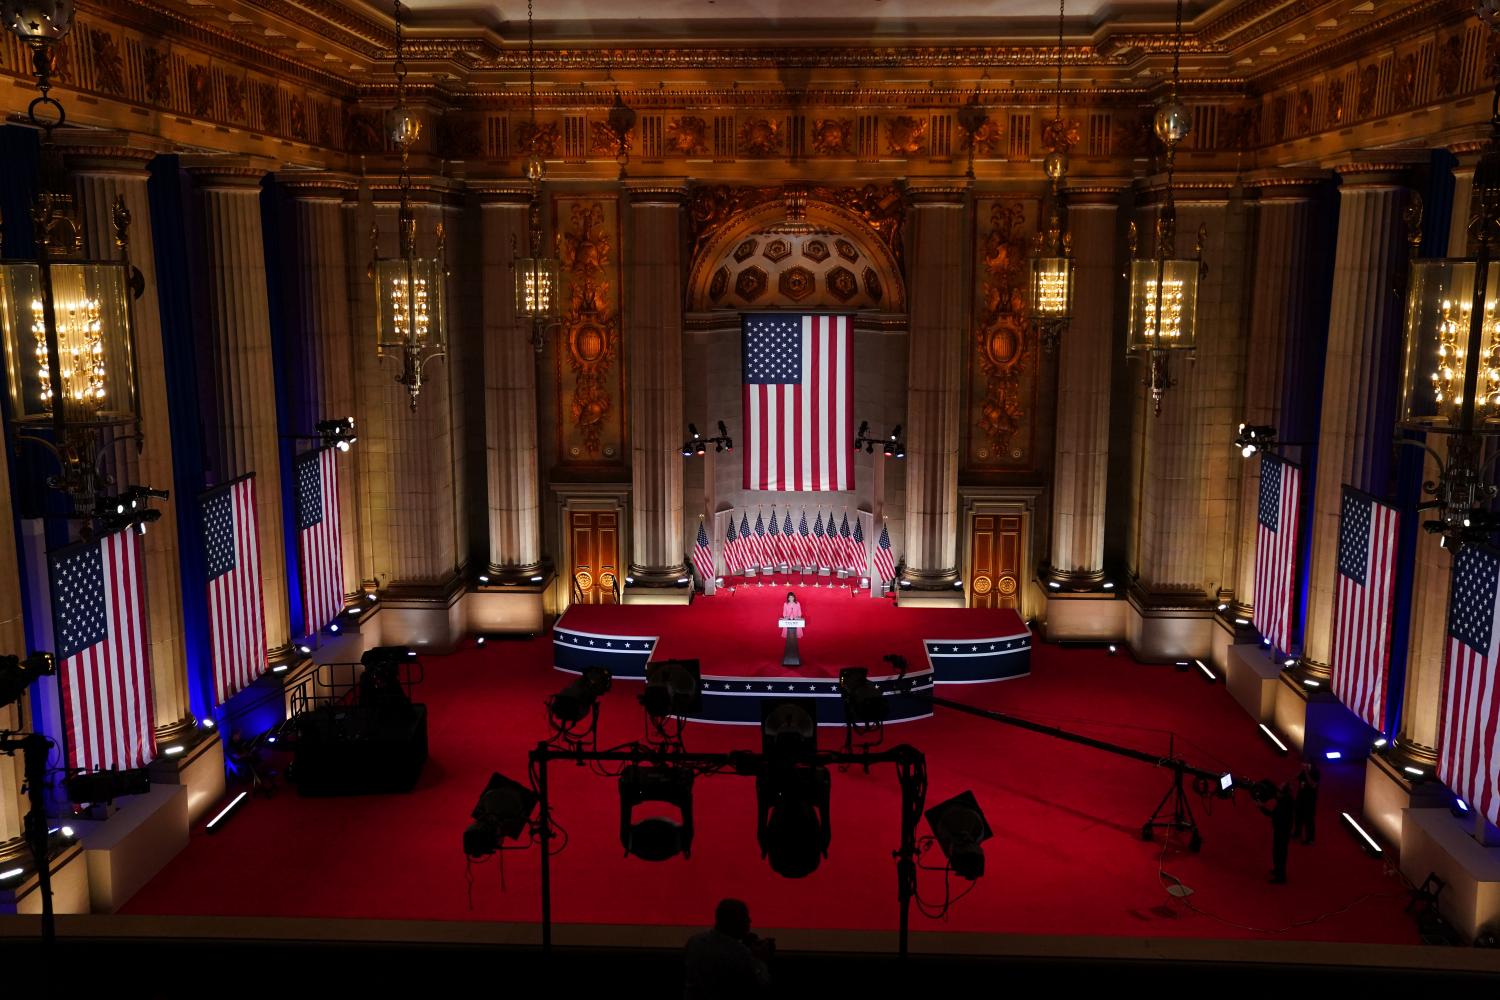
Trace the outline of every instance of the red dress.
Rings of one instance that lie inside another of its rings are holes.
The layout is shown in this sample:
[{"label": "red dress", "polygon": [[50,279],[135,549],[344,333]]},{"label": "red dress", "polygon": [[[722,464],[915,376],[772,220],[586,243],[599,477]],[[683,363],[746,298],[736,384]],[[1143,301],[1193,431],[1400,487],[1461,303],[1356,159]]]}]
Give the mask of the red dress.
[{"label": "red dress", "polygon": [[[800,603],[794,600],[784,604],[781,610],[781,617],[787,619],[800,619],[804,616]],[[782,637],[786,637],[790,629],[783,628],[781,631]],[[799,629],[798,632],[802,631],[804,629]]]}]

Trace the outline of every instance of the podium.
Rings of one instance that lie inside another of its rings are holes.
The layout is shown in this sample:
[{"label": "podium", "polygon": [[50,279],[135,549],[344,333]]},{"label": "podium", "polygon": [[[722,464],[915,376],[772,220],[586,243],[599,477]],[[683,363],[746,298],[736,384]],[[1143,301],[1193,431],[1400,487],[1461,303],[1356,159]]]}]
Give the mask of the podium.
[{"label": "podium", "polygon": [[784,655],[782,666],[800,666],[800,659],[798,645],[798,635],[805,626],[805,619],[795,618],[791,619],[783,618],[778,620],[778,626],[786,630],[786,637]]}]

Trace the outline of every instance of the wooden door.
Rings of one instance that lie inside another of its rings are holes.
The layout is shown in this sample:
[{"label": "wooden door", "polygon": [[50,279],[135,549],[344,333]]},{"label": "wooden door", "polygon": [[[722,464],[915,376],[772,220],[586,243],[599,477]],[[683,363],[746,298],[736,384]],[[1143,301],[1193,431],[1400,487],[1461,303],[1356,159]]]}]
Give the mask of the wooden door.
[{"label": "wooden door", "polygon": [[973,518],[972,544],[968,585],[969,602],[972,607],[1020,609],[1020,587],[1026,571],[1022,565],[1024,514],[976,514]]},{"label": "wooden door", "polygon": [[615,603],[621,586],[618,563],[618,513],[614,511],[583,511],[568,512],[572,567],[572,600],[584,603]]}]

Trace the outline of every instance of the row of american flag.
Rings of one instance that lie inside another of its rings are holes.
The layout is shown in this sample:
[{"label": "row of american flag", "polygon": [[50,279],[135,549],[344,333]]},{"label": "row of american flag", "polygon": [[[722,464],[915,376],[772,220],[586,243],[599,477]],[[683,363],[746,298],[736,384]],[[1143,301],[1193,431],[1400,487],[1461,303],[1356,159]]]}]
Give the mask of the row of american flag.
[{"label": "row of american flag", "polygon": [[[860,519],[856,516],[852,523],[846,510],[836,524],[834,512],[829,511],[826,522],[822,510],[816,512],[811,526],[805,508],[794,523],[791,508],[786,508],[779,518],[774,507],[768,517],[759,511],[752,528],[747,511],[741,513],[738,527],[732,513],[727,519],[722,553],[725,573],[730,576],[744,575],[751,570],[763,571],[783,568],[808,572],[847,572],[861,577],[867,573],[871,559]],[[694,568],[703,580],[714,579],[716,563],[706,530],[700,522],[693,554]],[[887,582],[895,577],[894,561],[888,529],[883,525],[872,556],[876,575]]]},{"label": "row of american flag", "polygon": [[[129,528],[49,552],[52,615],[68,769],[89,770],[142,767],[156,757],[149,632],[141,537]],[[206,571],[214,706],[220,705],[264,673],[268,665],[254,474],[250,474],[202,494],[199,500]],[[321,448],[297,457],[294,464],[301,597],[306,632],[315,633],[343,610],[342,549],[338,518],[336,449]]]},{"label": "row of american flag", "polygon": [[[1500,675],[1500,553],[1485,545],[1465,544],[1455,555],[1448,609],[1440,717],[1438,777],[1491,824],[1500,822]],[[1377,732],[1386,733],[1391,721],[1387,716],[1400,516],[1396,508],[1347,485],[1342,490],[1330,665],[1333,691],[1348,708]],[[1301,472],[1295,465],[1269,455],[1262,458],[1256,574],[1255,625],[1281,654],[1290,647]]]}]

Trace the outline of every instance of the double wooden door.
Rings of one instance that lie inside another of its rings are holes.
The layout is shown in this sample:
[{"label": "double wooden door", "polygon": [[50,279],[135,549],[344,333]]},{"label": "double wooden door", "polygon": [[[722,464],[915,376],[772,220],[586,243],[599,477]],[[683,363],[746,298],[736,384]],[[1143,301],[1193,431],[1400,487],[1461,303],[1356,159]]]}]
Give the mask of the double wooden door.
[{"label": "double wooden door", "polygon": [[973,521],[969,577],[967,590],[972,607],[1021,609],[1020,585],[1024,578],[1023,553],[1024,514],[974,514]]},{"label": "double wooden door", "polygon": [[568,512],[568,528],[572,566],[572,601],[579,603],[617,603],[624,584],[619,569],[619,513],[613,510],[574,510]]}]

